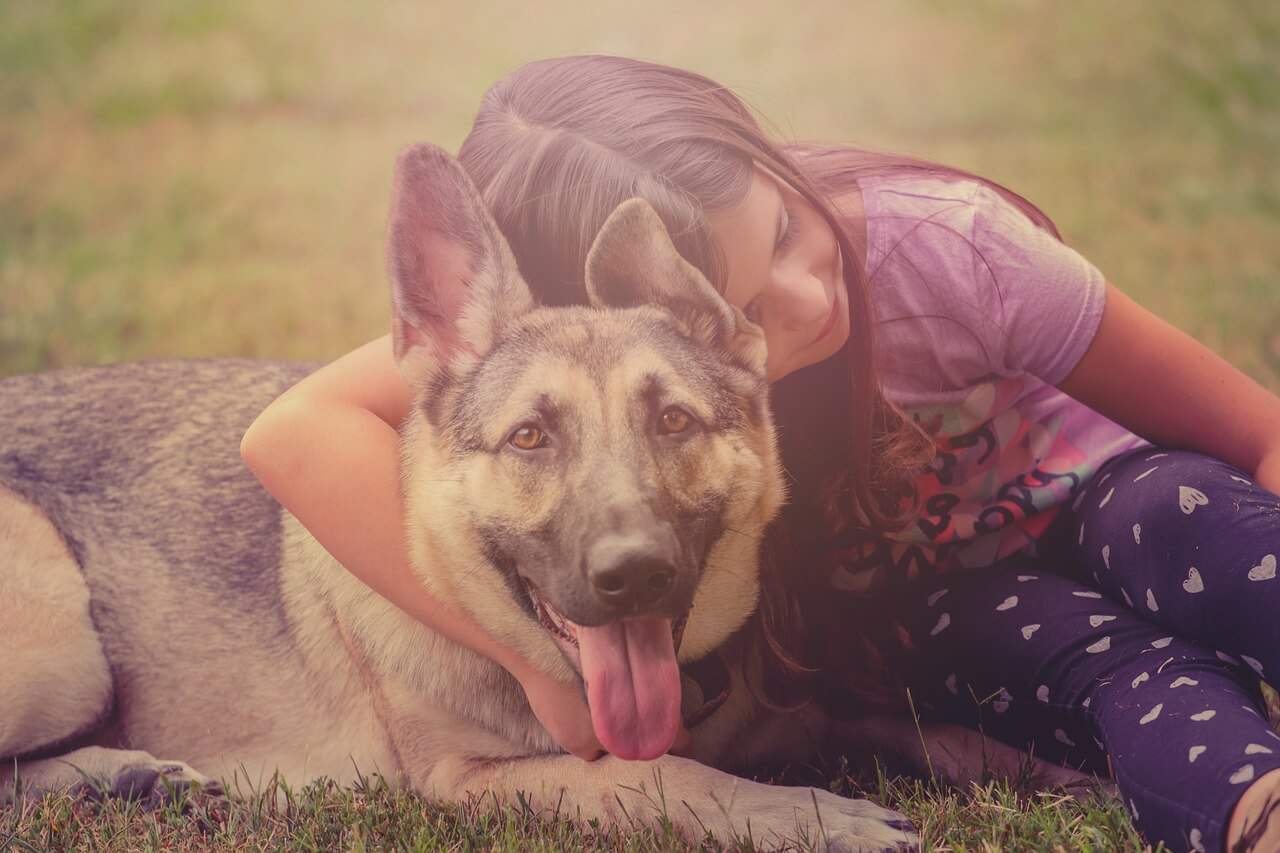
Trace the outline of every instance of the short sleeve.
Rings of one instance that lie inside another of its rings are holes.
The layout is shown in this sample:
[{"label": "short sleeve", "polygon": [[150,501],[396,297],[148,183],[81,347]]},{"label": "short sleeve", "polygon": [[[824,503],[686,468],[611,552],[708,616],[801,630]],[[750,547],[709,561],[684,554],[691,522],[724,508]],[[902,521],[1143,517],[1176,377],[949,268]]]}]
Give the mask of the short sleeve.
[{"label": "short sleeve", "polygon": [[1105,301],[1105,278],[1091,262],[1030,220],[1019,208],[985,185],[974,194],[973,228],[975,280],[989,283],[998,296],[998,323],[1003,331],[1003,365],[1006,371],[1028,373],[1049,384],[1058,384],[1071,372],[1090,345],[1102,318]]}]

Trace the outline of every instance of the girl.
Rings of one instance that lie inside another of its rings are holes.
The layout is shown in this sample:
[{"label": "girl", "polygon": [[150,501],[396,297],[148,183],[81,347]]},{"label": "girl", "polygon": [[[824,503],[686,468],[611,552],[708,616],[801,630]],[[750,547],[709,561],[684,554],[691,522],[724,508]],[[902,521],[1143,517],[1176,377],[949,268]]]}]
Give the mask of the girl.
[{"label": "girl", "polygon": [[[622,58],[591,56],[533,62],[492,87],[458,156],[489,203],[535,293],[548,304],[581,301],[585,253],[601,223],[622,200],[641,195],[660,213],[682,254],[764,330],[792,501],[765,543],[756,649],[772,665],[763,691],[777,702],[820,698],[836,714],[913,695],[928,718],[973,724],[1008,742],[1115,777],[1139,829],[1177,849],[1273,849],[1280,844],[1280,742],[1265,721],[1257,677],[1280,672],[1280,497],[1280,401],[1197,343],[1138,307],[1060,240],[1051,221],[1028,201],[991,181],[919,160],[843,147],[777,146],[734,95],[700,75]],[[244,437],[243,457],[262,482],[352,573],[427,625],[501,663],[520,680],[536,713],[564,749],[587,759],[600,753],[578,687],[551,681],[411,581],[401,523],[396,430],[412,402],[383,337],[325,367],[274,402]]]}]

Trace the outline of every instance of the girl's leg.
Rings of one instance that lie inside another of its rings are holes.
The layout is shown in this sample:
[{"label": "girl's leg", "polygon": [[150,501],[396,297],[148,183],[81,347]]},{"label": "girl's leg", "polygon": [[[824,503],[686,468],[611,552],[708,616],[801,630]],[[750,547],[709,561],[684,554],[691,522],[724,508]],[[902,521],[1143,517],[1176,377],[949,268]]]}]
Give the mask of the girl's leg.
[{"label": "girl's leg", "polygon": [[1256,685],[1249,670],[1203,646],[1174,636],[1094,589],[1048,571],[1038,561],[1028,560],[952,576],[904,594],[898,605],[909,644],[902,658],[905,674],[924,717],[978,726],[1003,742],[1031,748],[1038,756],[1105,773],[1109,766],[1139,829],[1152,841],[1163,841],[1174,849],[1223,849],[1231,810],[1251,781],[1280,768],[1280,744],[1259,712]]},{"label": "girl's leg", "polygon": [[[1074,541],[1067,546],[1077,552],[1072,564],[1082,567],[1110,595],[1130,602],[1150,620],[1243,662],[1261,678],[1280,678],[1280,579],[1277,575],[1277,559],[1280,555],[1280,497],[1253,484],[1246,474],[1222,462],[1193,452],[1150,449],[1127,454],[1107,464],[1078,500]],[[1267,810],[1267,800],[1280,797],[1280,775],[1253,784],[1236,820],[1259,821]],[[1280,847],[1280,822],[1278,818],[1270,843]]]}]

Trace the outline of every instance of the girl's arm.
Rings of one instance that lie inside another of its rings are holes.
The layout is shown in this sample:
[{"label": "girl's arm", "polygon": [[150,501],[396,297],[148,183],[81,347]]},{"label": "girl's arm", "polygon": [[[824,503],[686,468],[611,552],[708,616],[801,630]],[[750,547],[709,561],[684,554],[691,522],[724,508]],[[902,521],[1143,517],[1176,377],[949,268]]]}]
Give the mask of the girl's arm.
[{"label": "girl's arm", "polygon": [[1194,339],[1144,309],[1108,283],[1103,319],[1092,343],[1075,368],[1058,386],[1061,390],[1155,444],[1198,451],[1252,473],[1258,485],[1280,494],[1280,399]]},{"label": "girl's arm", "polygon": [[580,689],[547,676],[489,635],[467,615],[429,595],[413,577],[407,556],[399,472],[398,426],[408,414],[412,394],[395,367],[389,335],[369,343],[307,377],[272,403],[250,427],[241,444],[242,458],[264,487],[314,535],[327,551],[362,582],[435,631],[499,663],[520,681],[538,718],[563,749],[589,760],[601,754]]}]

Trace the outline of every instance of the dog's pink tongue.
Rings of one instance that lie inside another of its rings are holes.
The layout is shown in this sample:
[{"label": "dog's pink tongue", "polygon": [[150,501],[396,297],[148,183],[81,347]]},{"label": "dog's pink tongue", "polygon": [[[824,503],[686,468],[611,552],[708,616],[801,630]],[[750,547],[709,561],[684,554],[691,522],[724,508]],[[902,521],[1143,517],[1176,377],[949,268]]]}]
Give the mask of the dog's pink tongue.
[{"label": "dog's pink tongue", "polygon": [[651,617],[628,620],[596,628],[578,626],[577,632],[583,677],[587,687],[587,697],[596,736],[610,753],[624,759],[645,760],[659,757],[670,749],[678,732],[680,717],[681,691],[679,669],[675,658],[671,619]]}]

